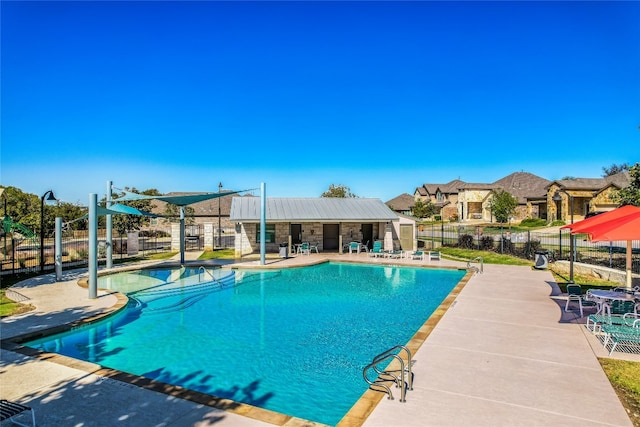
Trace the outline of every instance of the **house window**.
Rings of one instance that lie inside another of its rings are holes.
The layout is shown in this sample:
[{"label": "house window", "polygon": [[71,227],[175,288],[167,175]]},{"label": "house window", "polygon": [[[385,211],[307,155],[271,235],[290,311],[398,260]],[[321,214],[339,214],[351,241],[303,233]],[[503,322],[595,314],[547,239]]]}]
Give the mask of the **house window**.
[{"label": "house window", "polygon": [[[275,224],[266,224],[265,235],[266,244],[267,243],[275,243]],[[261,231],[260,224],[256,224],[256,243],[260,243],[260,233]]]},{"label": "house window", "polygon": [[438,202],[442,202],[443,200],[443,193],[442,195],[441,191],[437,191],[436,196],[437,203]]}]

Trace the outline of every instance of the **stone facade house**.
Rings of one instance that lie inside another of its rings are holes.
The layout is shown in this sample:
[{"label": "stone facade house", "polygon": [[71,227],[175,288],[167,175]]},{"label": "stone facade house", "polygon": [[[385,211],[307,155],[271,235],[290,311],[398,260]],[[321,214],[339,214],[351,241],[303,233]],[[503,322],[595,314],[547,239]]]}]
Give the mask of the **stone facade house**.
[{"label": "stone facade house", "polygon": [[466,183],[458,179],[445,184],[424,184],[416,189],[413,194],[416,199],[420,198],[425,202],[429,201],[435,205],[443,220],[454,220],[458,219],[458,209],[457,204],[458,200],[459,188]]},{"label": "stone facade house", "polygon": [[[308,242],[317,246],[319,251],[337,252],[342,253],[345,245],[352,241],[359,241],[371,248],[374,240],[383,240],[385,248],[399,247],[405,250],[414,250],[417,244],[415,220],[398,215],[379,199],[357,198],[267,198],[265,202],[266,215],[265,246],[267,252],[278,252],[281,245],[286,245],[290,254],[297,243]],[[235,223],[235,250],[237,258],[260,251],[261,213],[261,197],[233,197],[230,215],[230,220]]]},{"label": "stone facade house", "polygon": [[547,217],[548,221],[561,220],[567,223],[571,222],[572,216],[574,222],[584,219],[589,212],[602,212],[612,210],[618,206],[611,196],[614,192],[628,186],[630,182],[630,175],[627,171],[602,178],[581,178],[552,181],[546,188],[547,208]]},{"label": "stone facade house", "polygon": [[453,220],[458,219],[462,221],[476,220],[490,222],[494,220],[491,210],[491,195],[493,190],[506,190],[519,201],[514,216],[514,221],[519,221],[526,218],[538,218],[541,212],[546,214],[546,186],[550,184],[548,180],[526,172],[516,172],[492,183],[469,183],[459,180],[454,180],[447,184],[425,184],[415,190],[414,195],[426,201],[429,200],[439,208],[443,220]]},{"label": "stone facade house", "polygon": [[625,171],[617,174],[602,178],[581,178],[550,181],[530,173],[524,172],[513,173],[492,183],[467,183],[458,179],[445,184],[424,184],[415,190],[414,197],[426,201],[430,201],[438,207],[443,220],[448,221],[454,220],[467,221],[473,220],[491,222],[495,220],[491,211],[491,195],[493,190],[504,190],[516,198],[518,203],[512,220],[518,222],[528,218],[540,218],[551,222],[557,219],[569,222],[573,212],[573,220],[577,221],[585,218],[588,212],[599,212],[611,210],[617,206],[612,197],[612,193],[629,185],[630,181],[629,173]]}]

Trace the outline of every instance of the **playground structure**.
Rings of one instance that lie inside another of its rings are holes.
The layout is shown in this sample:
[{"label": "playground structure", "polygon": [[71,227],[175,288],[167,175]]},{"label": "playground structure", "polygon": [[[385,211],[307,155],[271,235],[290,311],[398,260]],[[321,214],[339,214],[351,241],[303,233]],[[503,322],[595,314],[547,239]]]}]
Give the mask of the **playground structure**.
[{"label": "playground structure", "polygon": [[[27,227],[17,222],[12,221],[11,216],[5,215],[2,221],[2,234],[1,238],[2,244],[2,250],[3,270],[7,267],[3,264],[6,262],[22,264],[28,262],[24,257],[16,256],[14,251],[23,246],[28,248],[39,247],[37,235]],[[14,268],[16,266],[10,266]]]}]

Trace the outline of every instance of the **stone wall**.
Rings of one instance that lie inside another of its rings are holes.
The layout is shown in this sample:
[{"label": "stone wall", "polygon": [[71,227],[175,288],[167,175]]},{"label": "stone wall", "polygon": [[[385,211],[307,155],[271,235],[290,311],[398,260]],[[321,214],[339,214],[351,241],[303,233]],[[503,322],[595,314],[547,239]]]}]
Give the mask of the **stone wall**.
[{"label": "stone wall", "polygon": [[[602,266],[574,262],[573,265],[574,271],[574,275],[576,274],[592,276],[617,283],[618,283],[624,286],[626,282],[626,272]],[[570,265],[569,261],[560,260],[553,263],[553,269],[564,274],[569,274]],[[640,285],[640,275],[636,274],[632,274],[632,286],[636,286]]]}]

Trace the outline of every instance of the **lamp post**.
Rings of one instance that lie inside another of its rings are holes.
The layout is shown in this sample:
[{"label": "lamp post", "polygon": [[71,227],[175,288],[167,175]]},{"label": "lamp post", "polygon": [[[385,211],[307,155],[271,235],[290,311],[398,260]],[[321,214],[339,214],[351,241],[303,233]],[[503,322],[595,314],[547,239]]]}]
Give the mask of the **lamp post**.
[{"label": "lamp post", "polygon": [[218,186],[219,192],[218,190],[219,195],[218,200],[218,247],[221,247],[221,197],[220,195],[223,184],[220,182]]},{"label": "lamp post", "polygon": [[[574,258],[574,251],[575,249],[574,244],[574,240],[575,236],[570,233],[570,253],[569,280],[569,284],[574,284],[574,270],[573,266]],[[561,201],[562,197],[558,194],[561,192],[567,195],[569,199],[569,206],[571,218],[571,224],[575,223],[574,222],[574,213],[573,204],[574,198],[571,194],[564,190],[558,189],[554,195],[553,200],[556,201]]]},{"label": "lamp post", "polygon": [[52,201],[57,201],[52,190],[49,190],[43,194],[41,198],[41,212],[40,235],[40,272],[42,273],[44,270],[44,266],[45,262],[44,257],[44,210],[45,200],[49,202]]}]

